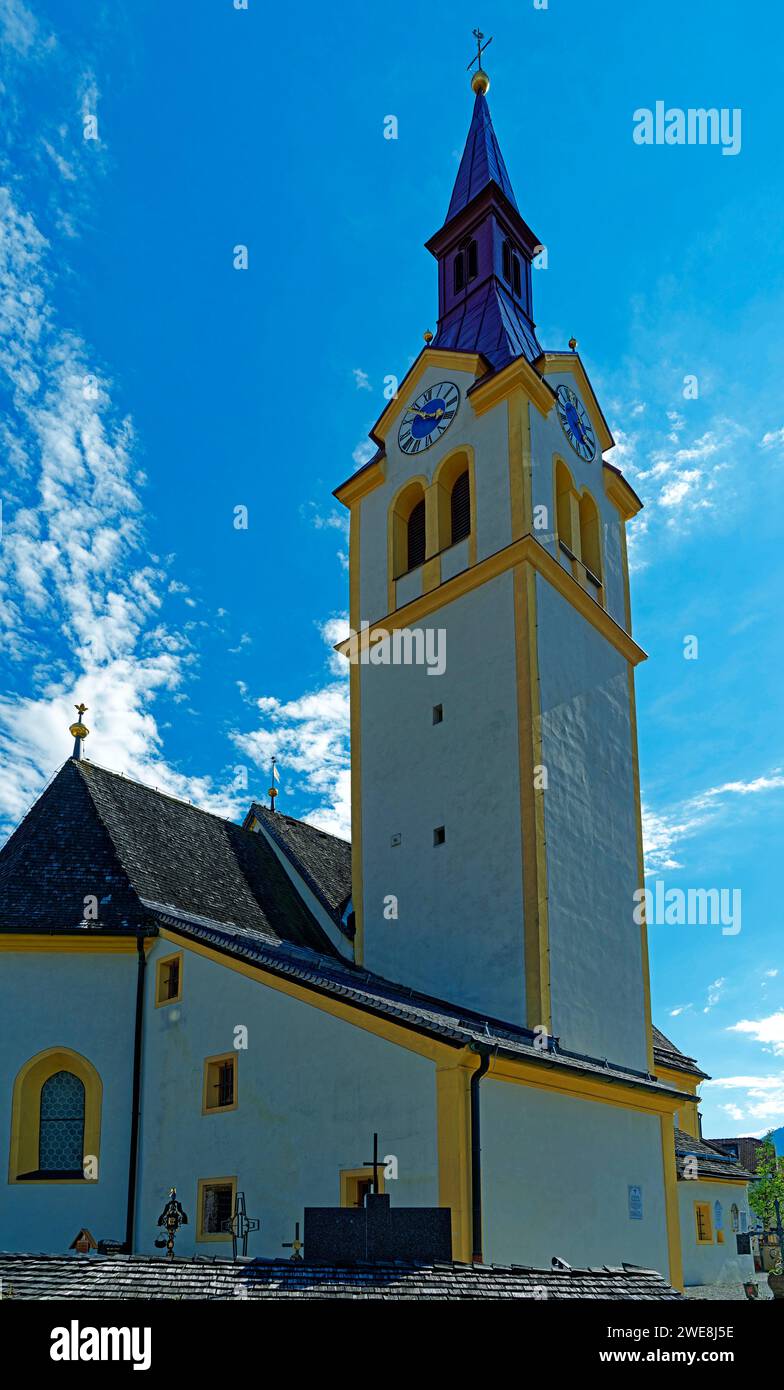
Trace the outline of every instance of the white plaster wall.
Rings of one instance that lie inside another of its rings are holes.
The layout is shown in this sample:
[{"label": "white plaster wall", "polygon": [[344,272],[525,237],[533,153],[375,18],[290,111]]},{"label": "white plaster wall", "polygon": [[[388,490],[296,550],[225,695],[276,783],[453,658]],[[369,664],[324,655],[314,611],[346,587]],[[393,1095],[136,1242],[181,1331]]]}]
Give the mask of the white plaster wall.
[{"label": "white plaster wall", "polygon": [[[739,1213],[746,1211],[746,1230],[752,1223],[745,1184],[713,1183],[685,1179],[678,1182],[678,1191],[685,1286],[709,1284],[735,1284],[744,1282],[755,1275],[752,1255],[738,1255],[736,1237],[732,1229],[730,1212],[733,1203],[737,1204]],[[712,1244],[698,1244],[696,1236],[696,1223],[694,1205],[696,1201],[706,1202],[711,1206]],[[714,1210],[716,1200],[722,1204],[725,1242],[718,1244]]]},{"label": "white plaster wall", "polygon": [[[361,503],[360,556],[361,618],[373,622],[387,613],[387,532],[389,507],[400,486],[411,478],[422,476],[430,483],[440,460],[463,445],[474,447],[476,468],[477,558],[482,559],[509,544],[511,540],[510,492],[508,466],[508,429],[506,403],[501,403],[480,417],[476,416],[466,394],[475,379],[471,373],[433,367],[427,370],[414,388],[401,397],[401,407],[407,405],[430,385],[445,380],[454,381],[461,391],[460,409],[442,439],[417,456],[411,457],[402,453],[396,444],[400,415],[387,435],[386,481],[366,496]],[[421,576],[416,584],[410,575],[398,587],[398,607],[421,593]]]},{"label": "white plaster wall", "polygon": [[[545,418],[535,407],[530,406],[533,504],[547,506],[550,523],[546,532],[537,532],[537,537],[553,554],[558,555],[555,534],[554,454],[560,455],[569,469],[579,492],[588,487],[597,505],[602,525],[602,552],[604,571],[605,600],[608,612],[621,626],[626,627],[625,604],[622,563],[621,532],[622,523],[617,509],[605,493],[602,460],[598,444],[597,419],[592,420],[597,438],[597,453],[593,461],[586,462],[573,450],[563,430],[555,406]],[[546,379],[555,391],[561,383],[576,390],[590,414],[589,402],[585,399],[575,378],[568,372],[549,373]]]},{"label": "white plaster wall", "polygon": [[537,577],[538,639],[543,761],[548,773],[545,807],[553,1028],[563,1046],[643,1070],[647,1070],[641,931],[633,919],[637,871],[636,815],[632,763],[632,737],[626,664],[620,654],[541,578]]},{"label": "white plaster wall", "polygon": [[[0,1183],[0,1249],[64,1254],[81,1227],[86,1226],[96,1238],[124,1239],[125,1231],[137,964],[135,951],[129,954],[4,953],[0,987],[0,1159],[4,1169]],[[100,1162],[97,1183],[7,1183],[13,1084],[22,1065],[41,1052],[56,1047],[67,1047],[85,1057],[98,1070],[103,1086]]]},{"label": "white plaster wall", "polygon": [[[307,1205],[339,1206],[339,1170],[363,1166],[371,1153],[373,1130],[379,1133],[381,1155],[397,1155],[400,1178],[386,1187],[396,1205],[438,1205],[435,1067],[431,1062],[185,949],[182,1002],[156,1009],[152,997],[155,958],[178,948],[162,940],[151,955],[146,1015],[137,1249],[150,1253],[169,1187],[174,1185],[190,1219],[177,1238],[177,1254],[226,1255],[224,1243],[197,1242],[197,1179],[235,1175],[246,1195],[248,1216],[261,1218],[261,1234],[250,1237],[249,1254],[280,1257]],[[202,1115],[203,1059],[232,1049],[237,1024],[248,1027],[248,1049],[238,1053],[238,1108],[230,1112]]]},{"label": "white plaster wall", "polygon": [[[660,1121],[656,1116],[487,1078],[480,1083],[484,1256],[487,1262],[528,1264],[547,1269],[554,1254],[576,1267],[629,1262],[658,1270],[669,1278],[669,1268]],[[629,1217],[628,1185],[642,1186],[643,1216],[640,1221]]]},{"label": "white plaster wall", "polygon": [[[370,969],[412,986],[516,1022],[524,1020],[523,921],[518,737],[512,572],[506,573],[453,602],[427,620],[446,631],[446,669],[444,675],[429,677],[422,666],[361,667],[362,778],[365,962]],[[384,919],[386,896],[398,898],[398,920]],[[434,848],[433,829],[445,825],[446,843]],[[433,726],[432,708],[443,703],[444,721]],[[403,836],[397,848],[390,844],[394,834]]]}]

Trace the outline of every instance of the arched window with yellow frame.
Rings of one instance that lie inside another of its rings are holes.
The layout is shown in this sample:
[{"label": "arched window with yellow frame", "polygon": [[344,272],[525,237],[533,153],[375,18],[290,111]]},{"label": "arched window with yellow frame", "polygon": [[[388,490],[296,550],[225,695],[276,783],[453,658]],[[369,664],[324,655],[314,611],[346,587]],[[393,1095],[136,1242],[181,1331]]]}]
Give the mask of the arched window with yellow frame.
[{"label": "arched window with yellow frame", "polygon": [[469,540],[469,563],[474,564],[476,560],[476,501],[473,459],[473,450],[463,447],[448,455],[439,463],[433,478],[433,491],[436,508],[437,549],[439,553],[464,540]]},{"label": "arched window with yellow frame", "polygon": [[561,549],[566,551],[568,559],[579,558],[580,548],[579,505],[576,490],[572,476],[564,461],[556,457],[555,464],[555,496],[557,540]]},{"label": "arched window with yellow frame", "polygon": [[391,506],[389,520],[390,578],[395,579],[424,563],[426,556],[426,506],[425,495],[426,479],[416,478],[409,481],[398,493]]},{"label": "arched window with yellow frame", "polygon": [[9,1182],[81,1182],[98,1180],[102,1095],[102,1081],[93,1064],[70,1048],[54,1047],[39,1053],[24,1064],[15,1078],[12,1103]]},{"label": "arched window with yellow frame", "polygon": [[601,524],[597,504],[589,491],[584,490],[579,500],[580,540],[580,557],[586,574],[587,586],[599,592],[595,596],[600,597],[602,585]]}]

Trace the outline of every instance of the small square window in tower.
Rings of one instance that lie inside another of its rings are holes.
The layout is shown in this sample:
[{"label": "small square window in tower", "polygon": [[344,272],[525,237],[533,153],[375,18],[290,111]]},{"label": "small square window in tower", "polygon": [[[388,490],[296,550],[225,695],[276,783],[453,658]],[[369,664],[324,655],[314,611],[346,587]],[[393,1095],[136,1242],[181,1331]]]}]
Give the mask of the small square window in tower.
[{"label": "small square window in tower", "polygon": [[434,847],[445,843],[445,826],[440,826],[433,829],[433,843]]},{"label": "small square window in tower", "polygon": [[439,704],[433,707],[432,716],[432,721],[434,725],[439,724],[443,721],[443,705]]}]

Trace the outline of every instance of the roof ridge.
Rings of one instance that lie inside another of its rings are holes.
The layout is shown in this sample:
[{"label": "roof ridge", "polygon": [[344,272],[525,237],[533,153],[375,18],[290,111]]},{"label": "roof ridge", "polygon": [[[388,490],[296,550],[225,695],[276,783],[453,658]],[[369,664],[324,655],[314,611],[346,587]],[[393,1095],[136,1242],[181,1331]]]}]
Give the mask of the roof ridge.
[{"label": "roof ridge", "polygon": [[146,791],[203,815],[210,816],[224,824],[232,825],[241,830],[245,829],[244,822],[236,821],[207,809],[193,802],[151,785],[116,769],[111,769],[84,756],[80,759],[71,758],[66,761],[73,762],[81,772],[86,767],[119,779],[123,782],[139,787]]}]

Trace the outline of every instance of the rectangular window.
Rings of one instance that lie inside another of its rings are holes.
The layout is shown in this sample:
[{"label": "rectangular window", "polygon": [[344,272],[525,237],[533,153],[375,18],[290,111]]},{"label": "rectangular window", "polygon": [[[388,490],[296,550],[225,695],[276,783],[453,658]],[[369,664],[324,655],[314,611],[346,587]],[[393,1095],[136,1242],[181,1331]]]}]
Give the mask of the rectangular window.
[{"label": "rectangular window", "polygon": [[696,1238],[698,1244],[712,1243],[712,1229],[710,1204],[705,1202],[694,1202]]},{"label": "rectangular window", "polygon": [[443,706],[439,704],[433,707],[432,718],[433,725],[443,722]]},{"label": "rectangular window", "polygon": [[155,997],[156,1007],[180,1001],[182,994],[182,952],[162,959],[157,962],[156,971],[156,993]]},{"label": "rectangular window", "polygon": [[[365,1197],[372,1189],[373,1170],[372,1166],[349,1170],[341,1170],[340,1175],[340,1205],[344,1208],[363,1207],[365,1203]],[[384,1193],[384,1174],[383,1165],[378,1168],[378,1193]]]},{"label": "rectangular window", "polygon": [[237,1177],[224,1177],[199,1180],[197,1200],[198,1221],[196,1240],[201,1241],[229,1241],[232,1233],[226,1228],[234,1213],[237,1184]]},{"label": "rectangular window", "polygon": [[203,1090],[203,1113],[236,1109],[237,1103],[237,1052],[232,1052],[205,1059],[204,1067]]},{"label": "rectangular window", "polygon": [[439,846],[445,842],[445,826],[440,826],[433,829],[433,846]]}]

